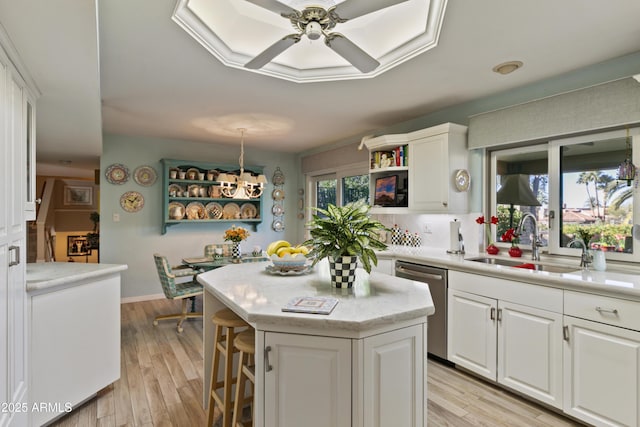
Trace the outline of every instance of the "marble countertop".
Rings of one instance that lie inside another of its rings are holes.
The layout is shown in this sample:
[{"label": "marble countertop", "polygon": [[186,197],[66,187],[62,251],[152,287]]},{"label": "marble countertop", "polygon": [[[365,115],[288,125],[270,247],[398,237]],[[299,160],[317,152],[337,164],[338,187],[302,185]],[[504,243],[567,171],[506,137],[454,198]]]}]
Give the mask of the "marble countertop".
[{"label": "marble countertop", "polygon": [[86,279],[98,277],[126,270],[129,266],[122,264],[77,263],[55,262],[53,263],[28,263],[26,269],[26,286],[27,292],[42,291],[48,290],[59,286],[66,285]]},{"label": "marble countertop", "polygon": [[[377,273],[367,274],[363,269],[357,269],[356,282],[352,289],[333,288],[330,284],[328,263],[321,262],[308,274],[296,276],[285,276],[270,274],[265,269],[271,262],[230,265],[198,275],[198,279],[211,294],[250,323],[281,325],[297,328],[327,329],[360,332],[386,326],[403,321],[408,321],[428,316],[435,311],[427,284]],[[329,315],[282,312],[281,308],[294,298],[303,296],[332,296],[340,301]]]},{"label": "marble countertop", "polygon": [[[640,301],[640,270],[632,266],[627,268],[619,264],[610,263],[606,271],[601,272],[592,270],[586,271],[580,269],[578,260],[549,257],[543,257],[541,263],[551,265],[575,267],[575,270],[563,273],[533,270],[481,263],[468,260],[477,256],[514,259],[503,255],[492,256],[486,254],[468,253],[464,255],[457,255],[447,254],[446,250],[423,247],[389,246],[388,250],[377,254],[380,259],[395,259],[424,264],[461,271],[521,281],[546,286],[594,293]],[[522,256],[522,263],[528,263],[532,262],[529,257]]]}]

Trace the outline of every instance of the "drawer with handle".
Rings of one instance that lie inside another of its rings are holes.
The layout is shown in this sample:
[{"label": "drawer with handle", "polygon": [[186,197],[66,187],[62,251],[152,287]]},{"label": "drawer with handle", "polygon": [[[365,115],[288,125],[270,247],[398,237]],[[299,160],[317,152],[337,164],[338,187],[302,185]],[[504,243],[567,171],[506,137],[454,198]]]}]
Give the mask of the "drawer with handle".
[{"label": "drawer with handle", "polygon": [[564,300],[564,314],[626,328],[636,330],[640,330],[640,302],[621,299],[603,296],[569,291],[565,291]]}]

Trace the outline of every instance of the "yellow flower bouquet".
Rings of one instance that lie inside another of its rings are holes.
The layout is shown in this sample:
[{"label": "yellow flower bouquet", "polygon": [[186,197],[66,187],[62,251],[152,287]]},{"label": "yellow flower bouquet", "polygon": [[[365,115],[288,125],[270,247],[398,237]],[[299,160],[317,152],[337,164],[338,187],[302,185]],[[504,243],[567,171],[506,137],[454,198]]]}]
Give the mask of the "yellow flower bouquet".
[{"label": "yellow flower bouquet", "polygon": [[232,227],[226,230],[224,236],[224,240],[233,242],[238,243],[246,239],[250,234],[247,229],[241,227],[237,227],[233,224]]}]

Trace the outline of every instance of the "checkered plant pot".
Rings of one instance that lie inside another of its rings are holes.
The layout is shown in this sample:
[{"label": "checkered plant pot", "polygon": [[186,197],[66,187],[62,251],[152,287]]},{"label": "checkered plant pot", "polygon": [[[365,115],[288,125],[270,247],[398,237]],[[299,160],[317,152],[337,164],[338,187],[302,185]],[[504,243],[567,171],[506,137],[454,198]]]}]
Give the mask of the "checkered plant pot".
[{"label": "checkered plant pot", "polygon": [[331,280],[331,284],[337,288],[351,288],[355,280],[355,273],[358,258],[355,256],[343,256],[335,260],[333,257],[329,257],[329,264]]}]

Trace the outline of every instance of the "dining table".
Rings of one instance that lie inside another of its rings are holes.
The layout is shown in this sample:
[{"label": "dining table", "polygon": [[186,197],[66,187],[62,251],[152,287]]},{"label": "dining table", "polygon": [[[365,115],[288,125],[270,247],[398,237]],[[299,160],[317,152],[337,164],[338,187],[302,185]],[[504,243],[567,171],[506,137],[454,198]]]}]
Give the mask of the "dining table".
[{"label": "dining table", "polygon": [[219,268],[227,265],[244,263],[268,261],[270,259],[263,253],[259,255],[243,254],[240,258],[226,257],[222,256],[218,257],[205,257],[201,256],[189,257],[182,258],[182,263],[194,269],[194,270],[207,271]]}]

